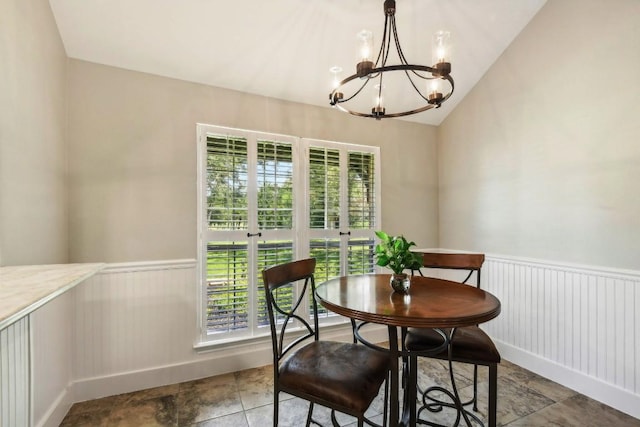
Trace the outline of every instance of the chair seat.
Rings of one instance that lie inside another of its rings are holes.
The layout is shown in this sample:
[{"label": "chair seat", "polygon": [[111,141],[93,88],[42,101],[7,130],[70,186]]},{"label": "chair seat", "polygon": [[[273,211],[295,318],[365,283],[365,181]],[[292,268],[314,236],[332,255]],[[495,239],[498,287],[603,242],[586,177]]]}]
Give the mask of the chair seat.
[{"label": "chair seat", "polygon": [[324,401],[355,412],[364,413],[378,393],[381,385],[387,376],[389,361],[388,355],[365,346],[348,343],[325,341],[315,341],[297,350],[282,363],[279,370],[279,377],[282,390],[291,394],[301,393],[313,397],[320,402]]},{"label": "chair seat", "polygon": [[[469,363],[480,364],[489,364],[500,363],[501,357],[492,340],[483,330],[476,326],[458,328],[455,333],[452,340],[452,360]],[[443,343],[443,339],[434,329],[427,329],[409,328],[405,343],[407,350],[412,351],[425,351]],[[446,349],[438,354],[428,356],[441,359],[448,359],[448,354]],[[451,330],[444,330],[448,335]]]}]

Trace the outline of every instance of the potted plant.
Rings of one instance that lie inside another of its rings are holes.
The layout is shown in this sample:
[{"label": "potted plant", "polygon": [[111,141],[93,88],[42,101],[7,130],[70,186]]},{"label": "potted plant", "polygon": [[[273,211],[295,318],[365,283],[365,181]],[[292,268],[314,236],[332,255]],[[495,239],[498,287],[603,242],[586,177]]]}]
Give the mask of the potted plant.
[{"label": "potted plant", "polygon": [[404,236],[390,236],[383,231],[376,231],[375,234],[380,239],[380,243],[375,246],[376,265],[386,267],[392,270],[391,285],[394,290],[400,292],[407,292],[410,286],[410,277],[403,271],[408,269],[415,270],[422,267],[422,257],[410,251],[410,247],[415,245],[414,241],[408,242]]}]

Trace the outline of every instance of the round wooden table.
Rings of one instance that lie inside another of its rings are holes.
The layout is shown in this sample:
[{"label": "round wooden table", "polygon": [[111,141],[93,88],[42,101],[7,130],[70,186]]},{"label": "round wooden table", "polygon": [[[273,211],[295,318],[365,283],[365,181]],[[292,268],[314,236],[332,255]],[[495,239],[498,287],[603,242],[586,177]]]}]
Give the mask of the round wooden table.
[{"label": "round wooden table", "polygon": [[[445,280],[418,276],[411,277],[411,286],[407,294],[396,293],[390,288],[390,274],[372,274],[339,277],[325,282],[317,286],[316,293],[319,302],[326,308],[336,313],[356,320],[387,325],[389,333],[389,349],[391,361],[391,391],[390,426],[410,424],[416,426],[415,405],[407,405],[401,421],[399,415],[399,397],[398,358],[401,354],[397,345],[397,326],[404,329],[409,327],[424,328],[452,328],[475,325],[488,321],[500,314],[500,302],[494,295],[475,287]],[[406,402],[415,402],[417,376],[416,372],[409,372]]]}]

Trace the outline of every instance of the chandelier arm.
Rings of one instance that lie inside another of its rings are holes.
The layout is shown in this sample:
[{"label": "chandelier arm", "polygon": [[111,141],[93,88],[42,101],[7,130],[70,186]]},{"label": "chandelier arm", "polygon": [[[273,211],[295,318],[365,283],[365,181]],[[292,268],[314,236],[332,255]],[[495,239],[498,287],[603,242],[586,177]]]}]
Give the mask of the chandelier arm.
[{"label": "chandelier arm", "polygon": [[428,100],[421,92],[413,81],[410,75],[409,71],[412,71],[414,75],[415,74],[418,75],[412,70],[404,70],[405,74],[406,74],[407,78],[415,90],[419,95],[422,99],[428,102]]},{"label": "chandelier arm", "polygon": [[399,37],[397,32],[397,28],[395,22],[395,17],[393,17],[392,26],[393,33],[394,37],[394,40],[396,48],[401,64],[408,65],[408,62],[405,57],[399,42]]},{"label": "chandelier arm", "polygon": [[406,116],[426,111],[430,109],[437,108],[437,106],[433,104],[429,104],[423,107],[408,111],[397,113],[391,113],[381,116],[373,114],[365,113],[361,113],[356,111],[350,110],[341,105],[337,104],[336,103],[336,107],[342,111],[358,117],[374,118],[378,119],[385,118],[392,118]]},{"label": "chandelier arm", "polygon": [[[331,92],[330,96],[330,100],[333,100],[335,95],[343,85],[359,77],[356,73],[346,78],[339,83],[335,89]],[[331,105],[337,105],[338,103],[347,102],[351,100],[361,92],[368,83],[370,79],[367,78],[359,89],[352,95],[349,98],[336,100],[334,104],[332,101]]]},{"label": "chandelier arm", "polygon": [[353,95],[346,99],[339,101],[339,103],[342,102],[348,102],[360,93],[368,83],[369,81],[369,79],[365,79],[365,81],[362,85]]},{"label": "chandelier arm", "polygon": [[[353,95],[346,99],[338,100],[331,104],[342,111],[356,116],[381,119],[386,118],[400,117],[418,113],[434,108],[439,108],[444,102],[450,98],[454,91],[454,79],[449,75],[441,78],[448,81],[451,87],[451,91],[445,96],[439,104],[432,104],[416,109],[404,112],[386,114],[382,116],[372,114],[356,112],[345,107],[340,104],[351,100],[361,92],[368,83],[371,78],[367,78],[362,85]],[[420,71],[430,73],[437,71],[433,67],[420,65],[405,64],[407,65],[397,65],[385,66],[372,69],[370,75],[379,75],[389,71]],[[332,99],[342,86],[351,81],[359,77],[356,73],[341,81],[338,86],[331,92],[330,97]],[[409,79],[420,96],[424,98],[411,79]]]},{"label": "chandelier arm", "polygon": [[[395,24],[395,18],[393,21],[393,27],[392,25],[394,36],[394,40],[398,54],[401,64],[410,65],[409,64],[404,54],[400,44],[399,37],[397,32],[397,28]],[[413,74],[420,78],[425,79],[430,79],[430,77],[424,76],[421,75],[414,70],[410,70],[412,74]],[[407,72],[407,76],[410,80],[408,73]]]},{"label": "chandelier arm", "polygon": [[[379,74],[389,71],[403,71],[407,70],[414,71],[422,71],[430,73],[434,73],[437,71],[433,67],[427,66],[407,64],[400,65],[396,65],[384,66],[372,69],[362,87],[364,87],[369,80],[378,77]],[[356,74],[354,74],[341,81],[331,93],[332,94],[338,92],[340,88],[351,81],[361,77]],[[443,78],[448,80],[453,88],[453,80],[449,75]],[[429,77],[424,77],[418,74],[419,77],[427,79]],[[340,102],[346,102],[344,100]]]},{"label": "chandelier arm", "polygon": [[383,67],[386,62],[386,56],[388,56],[388,47],[386,50],[386,55],[384,55],[386,43],[385,42],[385,36],[387,33],[389,15],[385,15],[385,20],[382,40],[381,45],[374,67],[377,67],[381,58],[383,59],[382,66],[383,64]]},{"label": "chandelier arm", "polygon": [[411,70],[416,71],[422,71],[432,73],[437,71],[433,67],[421,65],[405,64],[398,64],[396,65],[390,65],[376,68],[372,69],[371,74],[380,72],[395,71]]},{"label": "chandelier arm", "polygon": [[391,24],[391,29],[395,28],[395,18],[392,14],[391,16],[387,15],[385,18],[385,30],[383,34],[384,43],[385,47],[385,52],[383,60],[381,66],[385,66],[388,59],[389,54],[391,46],[391,34],[392,30],[389,30],[386,24],[386,20],[390,20]]},{"label": "chandelier arm", "polygon": [[442,102],[448,100],[453,93],[454,91],[454,82],[453,78],[449,75],[448,74],[445,78],[449,83],[451,87],[451,90],[448,95],[444,97]]}]

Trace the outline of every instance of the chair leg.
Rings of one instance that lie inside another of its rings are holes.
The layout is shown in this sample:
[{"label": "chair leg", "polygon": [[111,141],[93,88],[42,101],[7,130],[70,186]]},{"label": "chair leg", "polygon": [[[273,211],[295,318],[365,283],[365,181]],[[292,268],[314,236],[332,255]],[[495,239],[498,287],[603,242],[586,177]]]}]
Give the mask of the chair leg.
[{"label": "chair leg", "polygon": [[489,388],[488,415],[489,427],[496,427],[497,423],[497,372],[498,364],[489,365]]},{"label": "chair leg", "polygon": [[477,402],[478,402],[477,396],[478,376],[478,365],[474,365],[474,369],[473,388],[473,409],[476,413],[478,410]]},{"label": "chair leg", "polygon": [[[332,409],[331,412],[331,418],[332,426],[336,427],[340,427],[340,425],[337,420],[335,416],[335,410]],[[358,422],[359,426],[363,426],[361,425],[363,417],[359,417],[358,420]]]},{"label": "chair leg", "polygon": [[306,424],[306,427],[309,427],[311,424],[312,420],[312,416],[313,412],[314,404],[313,402],[309,402],[309,407]]},{"label": "chair leg", "polygon": [[389,395],[389,383],[391,379],[390,378],[390,370],[387,374],[387,378],[385,381],[384,403],[383,416],[383,426],[387,426],[388,413]]},{"label": "chair leg", "polygon": [[351,318],[350,320],[352,328],[353,342],[355,344],[357,344],[356,331],[356,323],[355,319]]},{"label": "chair leg", "polygon": [[273,426],[276,427],[278,426],[279,416],[279,393],[276,389],[274,392],[274,411],[273,422]]}]

